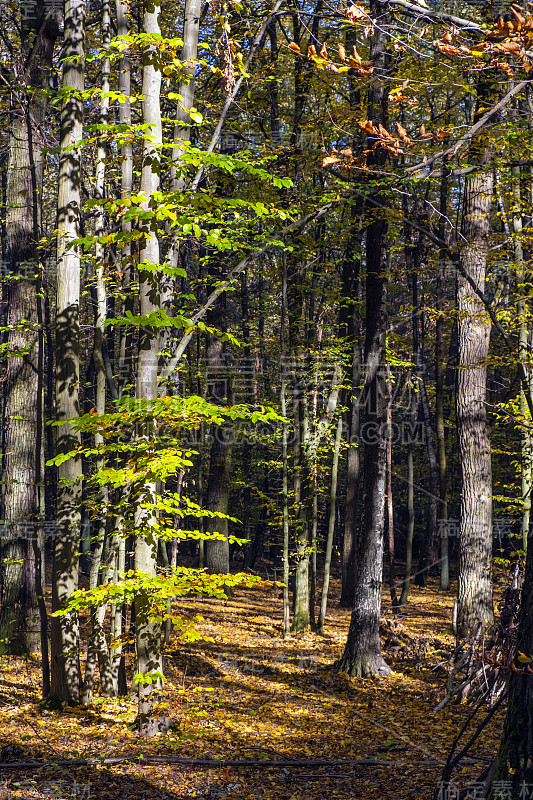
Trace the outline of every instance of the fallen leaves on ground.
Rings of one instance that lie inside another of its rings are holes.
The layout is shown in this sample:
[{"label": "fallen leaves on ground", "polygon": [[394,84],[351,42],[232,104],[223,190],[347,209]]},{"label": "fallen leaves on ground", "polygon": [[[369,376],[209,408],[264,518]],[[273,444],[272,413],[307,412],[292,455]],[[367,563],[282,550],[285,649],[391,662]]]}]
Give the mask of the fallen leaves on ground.
[{"label": "fallen leaves on ground", "polygon": [[[410,602],[395,621],[383,593],[383,652],[393,671],[389,678],[353,679],[335,672],[332,665],[342,652],[349,624],[349,612],[336,606],[339,586],[334,584],[325,635],[309,634],[284,640],[281,636],[281,601],[279,588],[238,589],[229,600],[189,599],[181,601],[181,610],[201,613],[200,632],[211,639],[181,646],[166,657],[166,710],[172,720],[169,732],[150,741],[140,740],[133,729],[137,706],[129,698],[99,699],[90,709],[74,708],[51,711],[41,708],[39,660],[2,657],[0,681],[0,746],[9,761],[139,756],[139,763],[61,767],[46,765],[36,770],[0,770],[0,791],[12,798],[131,800],[151,798],[173,800],[177,798],[307,800],[363,797],[367,800],[419,800],[433,795],[451,743],[472,709],[454,703],[436,714],[432,710],[445,693],[446,674],[433,668],[454,645],[450,626],[454,594],[440,592],[432,581],[427,588],[412,588]],[[216,759],[280,760],[372,759],[395,762],[394,766],[365,765],[220,767],[215,768],[173,764],[142,764],[142,755]],[[476,743],[475,756],[480,762],[464,767],[456,780],[464,785],[475,778],[496,751],[504,714],[502,710]]]}]

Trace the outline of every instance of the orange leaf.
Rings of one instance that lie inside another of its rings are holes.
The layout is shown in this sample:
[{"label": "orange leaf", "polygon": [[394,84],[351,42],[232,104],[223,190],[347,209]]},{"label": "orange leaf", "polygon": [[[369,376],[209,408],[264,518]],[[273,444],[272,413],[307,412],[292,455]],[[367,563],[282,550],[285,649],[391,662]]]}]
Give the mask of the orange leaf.
[{"label": "orange leaf", "polygon": [[350,22],[354,23],[360,20],[365,18],[367,16],[358,3],[351,6],[346,10],[346,14]]}]

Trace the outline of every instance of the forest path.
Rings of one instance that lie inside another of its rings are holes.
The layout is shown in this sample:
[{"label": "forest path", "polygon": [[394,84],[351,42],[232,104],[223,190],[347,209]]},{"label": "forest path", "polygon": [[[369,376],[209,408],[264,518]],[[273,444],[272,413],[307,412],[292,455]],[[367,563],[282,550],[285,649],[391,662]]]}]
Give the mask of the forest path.
[{"label": "forest path", "polygon": [[[471,708],[454,704],[435,714],[432,709],[445,694],[446,674],[432,669],[454,645],[450,626],[454,592],[440,593],[432,580],[426,589],[414,588],[399,620],[394,622],[384,590],[383,639],[385,656],[393,671],[390,678],[352,679],[335,673],[331,665],[341,655],[349,623],[349,612],[332,603],[328,612],[325,636],[310,634],[285,641],[281,638],[281,601],[277,587],[238,591],[226,601],[193,598],[180,602],[180,609],[204,616],[197,624],[198,633],[207,638],[183,645],[168,655],[165,669],[172,730],[148,743],[140,740],[130,728],[137,709],[129,699],[99,700],[92,708],[45,712],[38,707],[39,676],[38,663],[2,658],[0,682],[0,746],[18,744],[26,760],[130,755],[251,760],[345,760],[372,759],[395,762],[389,766],[369,765],[210,767],[158,764],[41,768],[37,774],[0,770],[0,783],[7,798],[107,799],[183,798],[305,800],[356,798],[367,800],[420,800],[432,797],[439,778],[450,745]],[[475,757],[490,759],[496,750],[504,711],[475,744]],[[484,768],[482,762],[462,769],[456,780],[463,786]],[[332,597],[337,598],[339,587],[334,581]]]}]

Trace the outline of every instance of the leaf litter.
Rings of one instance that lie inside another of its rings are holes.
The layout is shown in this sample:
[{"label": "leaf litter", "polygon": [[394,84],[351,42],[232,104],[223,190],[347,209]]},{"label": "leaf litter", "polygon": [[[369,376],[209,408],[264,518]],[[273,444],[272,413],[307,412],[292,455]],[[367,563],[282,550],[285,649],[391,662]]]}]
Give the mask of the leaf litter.
[{"label": "leaf litter", "polygon": [[[426,588],[413,587],[408,605],[394,619],[383,587],[382,641],[385,658],[393,670],[388,678],[356,679],[335,672],[333,665],[342,653],[350,621],[350,612],[335,605],[340,588],[334,581],[324,636],[312,633],[283,640],[281,636],[281,601],[279,588],[238,589],[225,601],[209,598],[180,598],[181,611],[202,614],[197,624],[202,640],[177,645],[165,656],[166,695],[163,703],[172,723],[168,732],[148,741],[139,738],[134,729],[136,705],[129,696],[115,699],[98,698],[93,706],[47,711],[40,702],[40,666],[37,658],[2,657],[0,679],[0,797],[117,800],[199,798],[210,800],[268,798],[275,800],[307,800],[357,798],[368,800],[418,800],[433,797],[449,748],[472,708],[454,703],[435,713],[433,709],[446,692],[447,670],[436,667],[455,646],[451,626],[453,594],[440,592],[431,580]],[[475,759],[462,767],[457,781],[464,786],[474,779],[497,751],[504,713],[501,709],[476,743]],[[28,769],[2,769],[2,764],[37,761],[44,765]],[[204,764],[153,762],[153,758],[199,759]],[[92,758],[98,763],[58,766],[55,761]],[[220,765],[225,760],[253,762],[245,766]],[[104,759],[131,759],[117,763],[103,763]],[[284,762],[315,762],[294,766]]]}]

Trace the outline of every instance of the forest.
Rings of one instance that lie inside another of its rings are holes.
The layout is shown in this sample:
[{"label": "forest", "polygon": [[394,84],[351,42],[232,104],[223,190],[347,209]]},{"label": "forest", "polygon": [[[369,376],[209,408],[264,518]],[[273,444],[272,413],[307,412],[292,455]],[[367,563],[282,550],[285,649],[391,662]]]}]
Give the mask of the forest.
[{"label": "forest", "polygon": [[0,0],[0,409],[0,797],[14,798],[203,798],[506,800],[533,798],[533,94],[533,3],[457,0]]}]

